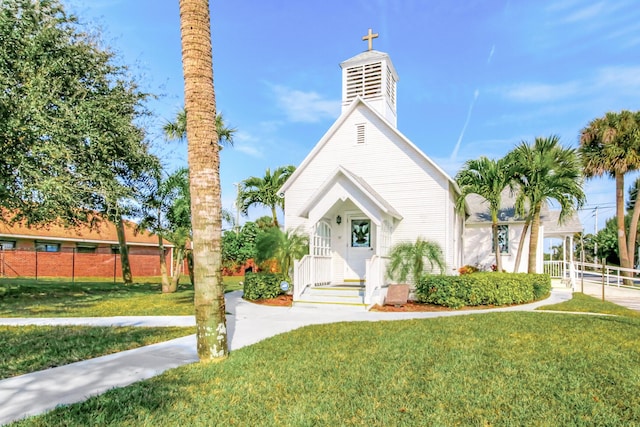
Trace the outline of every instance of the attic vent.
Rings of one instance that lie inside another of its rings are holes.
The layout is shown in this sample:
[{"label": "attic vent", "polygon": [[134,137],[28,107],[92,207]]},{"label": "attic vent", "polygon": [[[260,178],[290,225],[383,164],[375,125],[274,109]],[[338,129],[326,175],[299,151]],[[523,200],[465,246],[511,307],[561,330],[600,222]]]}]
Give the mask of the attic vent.
[{"label": "attic vent", "polygon": [[346,101],[354,99],[358,94],[364,98],[368,98],[380,96],[382,92],[382,62],[367,64],[348,68],[346,80]]},{"label": "attic vent", "polygon": [[364,144],[365,140],[365,124],[360,124],[356,125],[357,129],[356,142],[359,144]]}]

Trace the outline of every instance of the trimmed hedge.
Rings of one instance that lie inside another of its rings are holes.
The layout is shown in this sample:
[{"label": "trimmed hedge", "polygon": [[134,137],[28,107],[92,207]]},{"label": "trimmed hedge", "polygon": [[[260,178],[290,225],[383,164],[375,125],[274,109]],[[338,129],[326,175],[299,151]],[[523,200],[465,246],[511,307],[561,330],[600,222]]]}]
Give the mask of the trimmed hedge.
[{"label": "trimmed hedge", "polygon": [[538,300],[549,294],[551,287],[551,281],[549,276],[544,274],[504,273],[489,272],[485,273],[466,274],[458,276],[426,275],[419,280],[416,286],[416,297],[419,302],[434,304],[454,308],[459,308],[464,306],[520,304]]},{"label": "trimmed hedge", "polygon": [[282,274],[262,273],[246,273],[243,287],[244,293],[244,298],[248,300],[253,300],[273,298],[284,293],[281,289],[280,286],[281,281],[284,280]]}]

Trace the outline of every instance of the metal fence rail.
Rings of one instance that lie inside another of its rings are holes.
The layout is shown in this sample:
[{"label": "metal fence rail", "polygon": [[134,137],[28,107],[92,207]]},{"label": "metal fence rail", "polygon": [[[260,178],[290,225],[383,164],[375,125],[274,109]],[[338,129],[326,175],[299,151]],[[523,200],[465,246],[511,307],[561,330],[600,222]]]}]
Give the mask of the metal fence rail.
[{"label": "metal fence rail", "polygon": [[623,288],[640,289],[640,270],[636,269],[629,269],[615,266],[584,262],[544,261],[544,272],[554,278],[559,278],[564,280],[574,288],[582,281],[594,283],[603,283],[609,286],[614,286]]}]

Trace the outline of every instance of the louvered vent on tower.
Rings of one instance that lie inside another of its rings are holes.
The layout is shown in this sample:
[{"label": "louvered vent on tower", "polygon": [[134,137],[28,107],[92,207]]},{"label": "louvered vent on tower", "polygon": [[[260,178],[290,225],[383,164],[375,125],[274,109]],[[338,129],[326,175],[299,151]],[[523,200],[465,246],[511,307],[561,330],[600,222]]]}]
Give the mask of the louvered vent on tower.
[{"label": "louvered vent on tower", "polygon": [[350,101],[359,95],[366,99],[380,96],[382,93],[382,62],[362,65],[351,67],[347,69],[346,84],[346,100]]},{"label": "louvered vent on tower", "polygon": [[392,106],[395,106],[396,102],[396,83],[394,78],[388,66],[386,75],[387,79],[386,84],[387,96]]}]

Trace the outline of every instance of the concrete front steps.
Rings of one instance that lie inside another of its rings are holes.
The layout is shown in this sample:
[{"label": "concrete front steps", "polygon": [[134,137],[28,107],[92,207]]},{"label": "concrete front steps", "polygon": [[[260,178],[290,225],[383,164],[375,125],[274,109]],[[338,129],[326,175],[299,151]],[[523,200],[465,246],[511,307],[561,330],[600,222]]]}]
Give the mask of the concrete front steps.
[{"label": "concrete front steps", "polygon": [[299,300],[293,302],[293,307],[311,307],[320,308],[330,306],[335,307],[352,308],[362,310],[366,310],[367,306],[364,302],[365,286],[357,284],[339,284],[334,285],[319,287],[306,288]]}]

